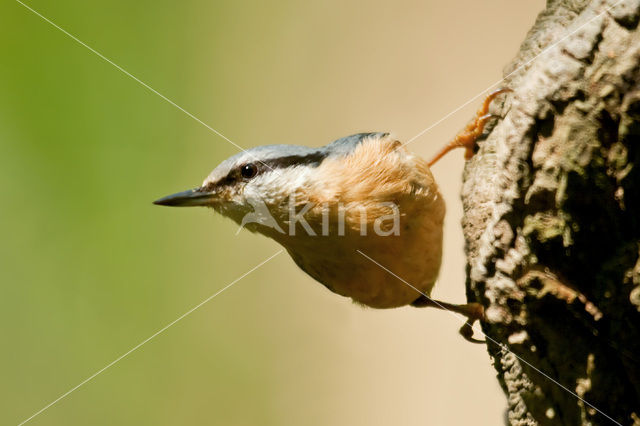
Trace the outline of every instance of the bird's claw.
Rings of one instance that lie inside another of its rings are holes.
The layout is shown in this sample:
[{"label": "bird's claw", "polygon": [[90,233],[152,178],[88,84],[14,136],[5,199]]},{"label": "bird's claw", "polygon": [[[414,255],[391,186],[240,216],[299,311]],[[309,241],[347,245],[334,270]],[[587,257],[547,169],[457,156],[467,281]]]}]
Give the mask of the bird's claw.
[{"label": "bird's claw", "polygon": [[467,322],[465,322],[459,330],[459,334],[466,340],[472,343],[482,344],[487,342],[484,340],[480,340],[473,337],[474,333],[474,331],[473,327],[474,321],[470,320]]},{"label": "bird's claw", "polygon": [[474,325],[476,321],[479,321],[485,318],[484,311],[484,306],[479,303],[472,302],[465,305],[466,311],[467,320],[462,326],[459,330],[460,335],[466,340],[473,343],[484,343],[487,341],[477,339],[473,337],[474,333]]},{"label": "bird's claw", "polygon": [[500,117],[497,115],[488,113],[489,107],[492,101],[498,96],[503,93],[512,92],[511,88],[500,88],[490,93],[484,100],[473,121],[468,124],[462,131],[457,134],[455,138],[444,147],[429,163],[429,168],[447,153],[453,149],[460,147],[465,148],[465,159],[468,160],[474,155],[474,150],[476,145],[476,141],[480,136],[484,130],[486,124],[490,119]]}]

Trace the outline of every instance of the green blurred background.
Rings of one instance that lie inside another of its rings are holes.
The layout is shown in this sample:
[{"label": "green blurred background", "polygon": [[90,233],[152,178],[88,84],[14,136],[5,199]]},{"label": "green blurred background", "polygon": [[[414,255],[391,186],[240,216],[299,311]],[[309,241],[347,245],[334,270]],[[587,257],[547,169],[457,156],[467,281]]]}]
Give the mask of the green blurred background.
[{"label": "green blurred background", "polygon": [[[152,206],[152,199],[198,185],[214,166],[237,149],[16,2],[8,0],[0,4],[0,184],[1,188],[0,325],[0,423],[16,425],[277,251],[278,245],[260,236],[238,231],[236,225],[203,209],[171,209]],[[272,143],[319,145],[358,131],[391,131],[406,141],[499,79],[543,3],[501,0],[445,2],[427,1],[240,1],[30,1],[30,6],[243,147]],[[456,333],[462,321],[444,312],[406,308],[386,311],[363,309],[317,285],[283,253],[29,422],[34,425],[167,425],[190,424],[251,425],[349,425],[500,424],[506,404],[483,346],[466,344]],[[464,264],[458,195],[463,159],[458,152],[433,168],[448,203],[443,273],[434,295],[451,302],[464,301]],[[419,155],[430,156],[468,120],[479,103],[477,99],[410,145]]]}]

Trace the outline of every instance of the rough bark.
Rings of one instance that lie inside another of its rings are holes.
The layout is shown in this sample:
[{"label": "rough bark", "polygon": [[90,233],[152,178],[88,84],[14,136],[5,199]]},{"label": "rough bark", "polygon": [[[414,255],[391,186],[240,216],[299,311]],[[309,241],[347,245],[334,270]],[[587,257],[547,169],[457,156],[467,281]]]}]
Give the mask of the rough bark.
[{"label": "rough bark", "polygon": [[465,212],[463,221],[468,263],[467,295],[470,301],[479,301],[486,307],[486,320],[482,322],[489,351],[509,403],[508,421],[515,425],[640,424],[640,28],[640,0],[550,0],[521,47],[519,54],[505,70],[506,86],[514,89],[501,107],[502,118],[479,145],[479,151],[466,165],[462,195]]}]

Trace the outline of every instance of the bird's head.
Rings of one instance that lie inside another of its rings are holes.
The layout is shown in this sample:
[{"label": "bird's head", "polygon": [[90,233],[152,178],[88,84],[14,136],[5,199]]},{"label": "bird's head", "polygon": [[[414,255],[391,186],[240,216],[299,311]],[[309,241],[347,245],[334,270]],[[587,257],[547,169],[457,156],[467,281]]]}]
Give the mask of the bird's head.
[{"label": "bird's head", "polygon": [[297,196],[299,201],[303,201],[305,190],[313,179],[314,171],[331,152],[325,148],[312,148],[290,145],[270,145],[257,147],[242,152],[224,161],[214,169],[199,187],[164,197],[154,202],[158,205],[183,207],[190,206],[201,206],[212,207],[218,212],[253,231],[257,231],[270,235],[274,230],[281,231],[283,216],[292,196]]}]

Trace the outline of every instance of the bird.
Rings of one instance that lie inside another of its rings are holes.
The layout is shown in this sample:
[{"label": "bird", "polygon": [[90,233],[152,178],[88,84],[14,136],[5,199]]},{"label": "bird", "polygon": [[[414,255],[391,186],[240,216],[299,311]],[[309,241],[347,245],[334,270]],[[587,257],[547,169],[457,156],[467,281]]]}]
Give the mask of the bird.
[{"label": "bird", "polygon": [[[209,207],[247,229],[271,238],[284,247],[298,267],[333,293],[350,298],[357,304],[382,309],[406,306],[439,308],[459,313],[472,322],[483,318],[484,310],[480,303],[452,304],[431,299],[430,295],[438,277],[442,256],[445,203],[430,169],[438,160],[454,148],[464,148],[466,160],[473,156],[477,140],[489,120],[495,116],[487,112],[492,100],[511,89],[501,88],[489,94],[471,122],[428,162],[410,151],[387,132],[360,133],[344,137],[320,148],[292,145],[264,145],[243,151],[221,162],[198,187],[158,199],[153,204],[176,207],[197,206]],[[471,341],[471,333],[462,326],[461,334]]]}]

